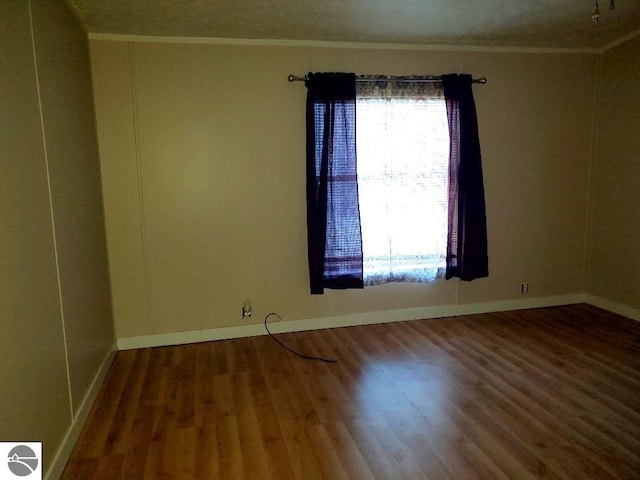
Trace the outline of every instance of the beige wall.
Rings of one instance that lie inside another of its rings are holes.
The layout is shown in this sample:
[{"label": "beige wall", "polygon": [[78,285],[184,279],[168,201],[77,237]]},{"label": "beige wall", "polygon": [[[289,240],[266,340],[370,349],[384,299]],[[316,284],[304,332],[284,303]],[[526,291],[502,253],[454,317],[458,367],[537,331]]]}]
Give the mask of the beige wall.
[{"label": "beige wall", "polygon": [[46,470],[72,424],[79,406],[114,340],[109,288],[96,135],[86,35],[64,2],[47,0],[29,2],[0,2],[0,74],[3,106],[0,110],[0,244],[0,349],[3,359],[0,369],[0,441],[40,440],[44,442],[44,466]]},{"label": "beige wall", "polygon": [[594,173],[592,219],[590,247],[589,293],[634,309],[640,309],[640,57],[640,36],[606,52],[602,58],[599,92],[599,111],[597,129],[598,144]]},{"label": "beige wall", "polygon": [[0,46],[0,76],[3,101],[0,110],[0,236],[0,351],[2,355],[0,370],[0,441],[42,439],[45,443],[46,454],[51,454],[71,420],[65,353],[58,294],[54,247],[42,132],[40,120],[28,9],[27,2],[1,2]]},{"label": "beige wall", "polygon": [[[287,320],[438,305],[461,304],[520,298],[520,282],[529,282],[531,297],[585,292],[588,183],[597,55],[475,53],[306,47],[133,43],[93,40],[91,46],[117,337],[123,337],[241,325],[240,312],[244,299],[254,302],[254,322],[260,322],[268,311],[277,311]],[[488,77],[488,85],[475,87],[485,172],[490,254],[490,278],[467,283],[397,284],[372,287],[359,291],[330,291],[322,297],[308,294],[306,251],[304,85],[287,83],[287,74],[303,74],[311,70],[393,74],[430,74],[457,71]]]},{"label": "beige wall", "polygon": [[96,371],[113,342],[113,325],[106,249],[99,160],[87,35],[63,2],[48,0],[33,2],[34,33],[50,179],[60,278],[71,383],[73,406],[77,409]]}]

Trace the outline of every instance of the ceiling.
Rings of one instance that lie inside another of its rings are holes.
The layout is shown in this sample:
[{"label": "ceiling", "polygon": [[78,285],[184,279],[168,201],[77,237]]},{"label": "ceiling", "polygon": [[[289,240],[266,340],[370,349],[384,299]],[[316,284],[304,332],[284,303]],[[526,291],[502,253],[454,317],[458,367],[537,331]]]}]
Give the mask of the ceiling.
[{"label": "ceiling", "polygon": [[640,30],[640,0],[615,0],[615,10],[609,10],[609,0],[600,0],[600,23],[592,23],[591,16],[595,0],[211,0],[67,0],[75,10],[89,32],[131,35],[323,41],[390,43],[436,45],[598,49]]}]

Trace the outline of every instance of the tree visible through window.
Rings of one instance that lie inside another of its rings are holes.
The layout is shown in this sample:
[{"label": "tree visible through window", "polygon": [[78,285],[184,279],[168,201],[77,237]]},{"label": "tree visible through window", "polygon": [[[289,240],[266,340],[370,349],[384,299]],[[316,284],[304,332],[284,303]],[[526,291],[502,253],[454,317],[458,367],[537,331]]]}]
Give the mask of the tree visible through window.
[{"label": "tree visible through window", "polygon": [[396,281],[432,281],[445,275],[447,242],[449,135],[445,100],[441,86],[428,83],[358,82],[356,89],[356,127],[358,188],[361,220],[364,280],[365,286]]}]

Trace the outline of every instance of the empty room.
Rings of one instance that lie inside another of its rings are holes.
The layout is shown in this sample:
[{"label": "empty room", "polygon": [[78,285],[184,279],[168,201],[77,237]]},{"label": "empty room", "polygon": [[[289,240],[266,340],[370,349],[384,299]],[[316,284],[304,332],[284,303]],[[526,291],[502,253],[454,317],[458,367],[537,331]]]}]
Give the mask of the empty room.
[{"label": "empty room", "polygon": [[425,479],[640,479],[640,3],[636,0],[501,1],[497,0],[313,1],[8,0],[0,2],[0,329],[0,479]]}]

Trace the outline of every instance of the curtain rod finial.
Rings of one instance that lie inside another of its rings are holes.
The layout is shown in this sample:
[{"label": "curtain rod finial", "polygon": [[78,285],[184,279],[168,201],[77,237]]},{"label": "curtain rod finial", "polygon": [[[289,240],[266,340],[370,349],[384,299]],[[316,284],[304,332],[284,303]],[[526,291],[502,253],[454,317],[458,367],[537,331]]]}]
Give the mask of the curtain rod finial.
[{"label": "curtain rod finial", "polygon": [[308,80],[307,76],[300,77],[292,74],[291,74],[287,76],[289,82],[303,81],[307,81]]}]

